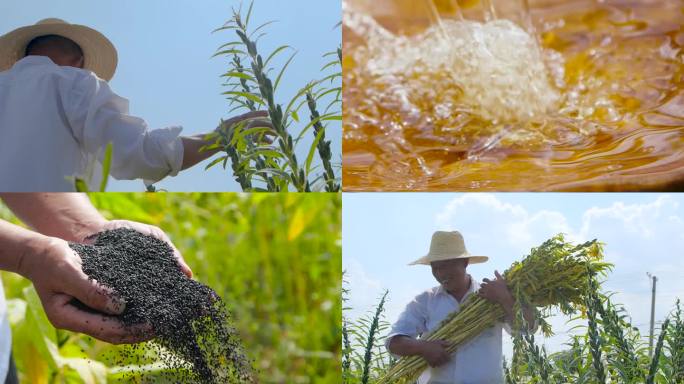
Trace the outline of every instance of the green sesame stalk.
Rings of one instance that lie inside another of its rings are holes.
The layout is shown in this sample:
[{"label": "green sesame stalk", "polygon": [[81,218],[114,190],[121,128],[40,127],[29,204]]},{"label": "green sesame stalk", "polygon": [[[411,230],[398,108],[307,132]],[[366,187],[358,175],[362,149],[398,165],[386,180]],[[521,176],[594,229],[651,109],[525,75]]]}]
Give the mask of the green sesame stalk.
[{"label": "green sesame stalk", "polygon": [[239,14],[235,14],[235,21],[237,28],[236,33],[247,48],[248,55],[251,60],[251,66],[252,72],[258,84],[259,91],[267,106],[270,118],[277,134],[280,148],[287,159],[290,170],[290,178],[297,191],[302,192],[311,192],[310,185],[306,179],[304,171],[299,164],[295,152],[293,139],[287,130],[286,123],[287,118],[284,114],[281,106],[275,102],[275,91],[273,83],[266,73],[263,58],[258,54],[256,41],[251,40],[248,33],[247,28],[241,19]]},{"label": "green sesame stalk", "polygon": [[[279,192],[280,189],[271,175],[264,174],[264,179],[266,183],[267,190],[270,192]],[[263,156],[256,156],[255,161],[255,169],[258,171],[262,171],[268,168],[266,161]],[[233,55],[233,66],[238,73],[244,73],[244,68],[238,55]],[[240,78],[239,80],[242,90],[247,93],[252,93],[252,90],[245,78]],[[252,100],[246,98],[245,103],[248,109],[253,112],[257,110],[256,103]],[[247,137],[247,145],[248,149],[253,150],[256,146],[255,141],[259,138],[251,137]]]}]

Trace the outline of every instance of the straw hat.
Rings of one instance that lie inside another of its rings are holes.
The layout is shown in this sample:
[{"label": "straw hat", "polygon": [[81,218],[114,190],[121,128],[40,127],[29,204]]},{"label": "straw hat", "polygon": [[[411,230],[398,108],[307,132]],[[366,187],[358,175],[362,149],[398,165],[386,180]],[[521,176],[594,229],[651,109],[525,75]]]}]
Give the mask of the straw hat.
[{"label": "straw hat", "polygon": [[99,77],[108,81],[113,77],[117,66],[118,58],[117,52],[112,42],[99,32],[86,26],[70,24],[60,19],[51,18],[40,21],[34,25],[19,28],[0,37],[0,72],[10,69],[14,64],[25,56],[26,47],[34,38],[47,35],[58,35],[70,39],[80,46],[84,54],[84,69],[92,71]]},{"label": "straw hat", "polygon": [[488,256],[474,256],[468,253],[466,249],[463,237],[458,231],[447,232],[443,231],[436,231],[432,237],[429,253],[421,258],[408,265],[428,265],[432,262],[444,260],[457,259],[469,259],[470,264],[484,263],[488,260]]}]

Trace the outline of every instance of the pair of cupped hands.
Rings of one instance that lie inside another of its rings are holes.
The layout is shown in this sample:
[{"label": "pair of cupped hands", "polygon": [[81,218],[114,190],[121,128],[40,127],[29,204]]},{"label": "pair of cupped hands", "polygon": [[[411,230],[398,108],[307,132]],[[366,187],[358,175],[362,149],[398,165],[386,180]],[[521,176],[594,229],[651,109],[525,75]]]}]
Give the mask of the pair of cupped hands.
[{"label": "pair of cupped hands", "polygon": [[[126,304],[110,289],[89,278],[82,270],[82,260],[69,246],[67,241],[54,237],[48,237],[39,244],[34,245],[35,252],[22,258],[20,273],[32,281],[41,301],[48,319],[57,328],[86,334],[100,340],[115,344],[137,343],[151,339],[154,335],[149,325],[125,326],[116,316],[123,313]],[[192,277],[192,272],[177,249],[166,234],[160,228],[146,224],[123,220],[113,220],[100,223],[95,227],[91,227],[78,241],[85,244],[92,244],[97,233],[109,230],[128,228],[159,239],[169,244],[178,260],[180,269],[187,277]],[[95,311],[89,312],[72,304],[74,298]]]}]

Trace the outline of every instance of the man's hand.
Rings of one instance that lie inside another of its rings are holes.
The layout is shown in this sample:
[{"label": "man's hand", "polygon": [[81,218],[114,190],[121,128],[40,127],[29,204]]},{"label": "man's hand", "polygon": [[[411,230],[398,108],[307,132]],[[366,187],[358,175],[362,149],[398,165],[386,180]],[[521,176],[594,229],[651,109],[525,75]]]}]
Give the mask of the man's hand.
[{"label": "man's hand", "polygon": [[[515,316],[514,311],[515,299],[509,289],[504,278],[500,275],[498,271],[495,271],[496,280],[492,280],[485,278],[480,286],[479,295],[488,301],[500,304],[505,313],[505,319],[509,324],[513,324]],[[533,332],[536,327],[536,318],[534,310],[528,306],[523,306],[522,309],[523,316],[527,322],[529,330]]]},{"label": "man's hand", "polygon": [[505,280],[499,273],[498,271],[495,271],[496,280],[490,280],[485,278],[480,286],[479,292],[478,294],[483,298],[489,301],[499,304],[505,308],[503,309],[512,308],[514,302],[514,298],[509,290]]},{"label": "man's hand", "polygon": [[[214,155],[220,151],[220,148],[207,149],[207,147],[215,144],[216,139],[215,135],[200,134],[193,136],[185,136],[181,137],[184,150],[181,168],[183,170],[190,168]],[[276,135],[272,122],[268,118],[268,112],[262,111],[254,111],[223,121],[213,132],[222,132],[240,123],[245,122],[245,129],[263,127],[268,129],[268,131],[255,134],[257,141],[269,144],[273,143],[271,137]]]},{"label": "man's hand", "polygon": [[[217,131],[224,131],[240,123],[245,123],[244,129],[248,129],[260,127],[268,128],[272,131],[274,130],[273,124],[269,118],[269,113],[266,111],[254,111],[223,121],[217,129]],[[260,140],[268,144],[272,143],[272,139],[267,136],[274,136],[275,132],[267,132],[259,135]]]},{"label": "man's hand", "polygon": [[[24,254],[20,263],[21,269],[17,271],[32,281],[40,298],[48,319],[57,328],[88,334],[93,337],[114,344],[145,342],[153,336],[148,326],[125,327],[115,316],[121,314],[125,307],[125,303],[118,299],[111,290],[88,278],[81,268],[82,260],[69,246],[67,242],[57,238],[48,237],[30,254]],[[89,311],[73,304],[74,298],[94,311]]]},{"label": "man's hand", "polygon": [[445,364],[449,361],[451,357],[447,349],[449,347],[450,343],[444,340],[435,340],[433,341],[422,341],[421,346],[421,351],[420,355],[425,359],[430,367],[438,367]]},{"label": "man's hand", "polygon": [[155,226],[126,220],[111,220],[100,224],[92,233],[85,236],[81,241],[85,243],[93,243],[95,234],[104,231],[125,228],[134,230],[146,235],[154,237],[167,243],[172,249],[178,261],[181,270],[187,277],[192,277],[192,272],[189,266],[185,262],[180,252],[173,244],[170,239],[163,230]]}]

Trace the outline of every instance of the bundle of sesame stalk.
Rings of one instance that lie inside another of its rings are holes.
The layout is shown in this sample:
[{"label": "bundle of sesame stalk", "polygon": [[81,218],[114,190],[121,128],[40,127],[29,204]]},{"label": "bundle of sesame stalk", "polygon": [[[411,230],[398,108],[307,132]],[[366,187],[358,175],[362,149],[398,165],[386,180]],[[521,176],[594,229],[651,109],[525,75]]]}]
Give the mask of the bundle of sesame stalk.
[{"label": "bundle of sesame stalk", "polygon": [[[523,307],[533,308],[537,316],[536,320],[545,335],[551,335],[551,328],[544,319],[554,307],[566,314],[573,313],[583,305],[584,299],[591,289],[588,277],[589,273],[604,274],[612,266],[602,261],[603,257],[601,244],[595,240],[578,245],[566,242],[562,235],[557,235],[531,251],[522,261],[514,263],[503,275],[516,301],[514,308],[517,319],[523,319],[519,314]],[[460,311],[452,314],[444,320],[441,325],[423,340],[445,340],[451,344],[447,349],[449,353],[453,353],[462,345],[497,323],[504,321],[505,313],[500,305],[486,300],[477,295],[470,295],[463,304]],[[380,379],[378,383],[413,383],[428,366],[425,360],[419,356],[403,357]],[[513,332],[524,329],[521,324],[513,324]]]}]

